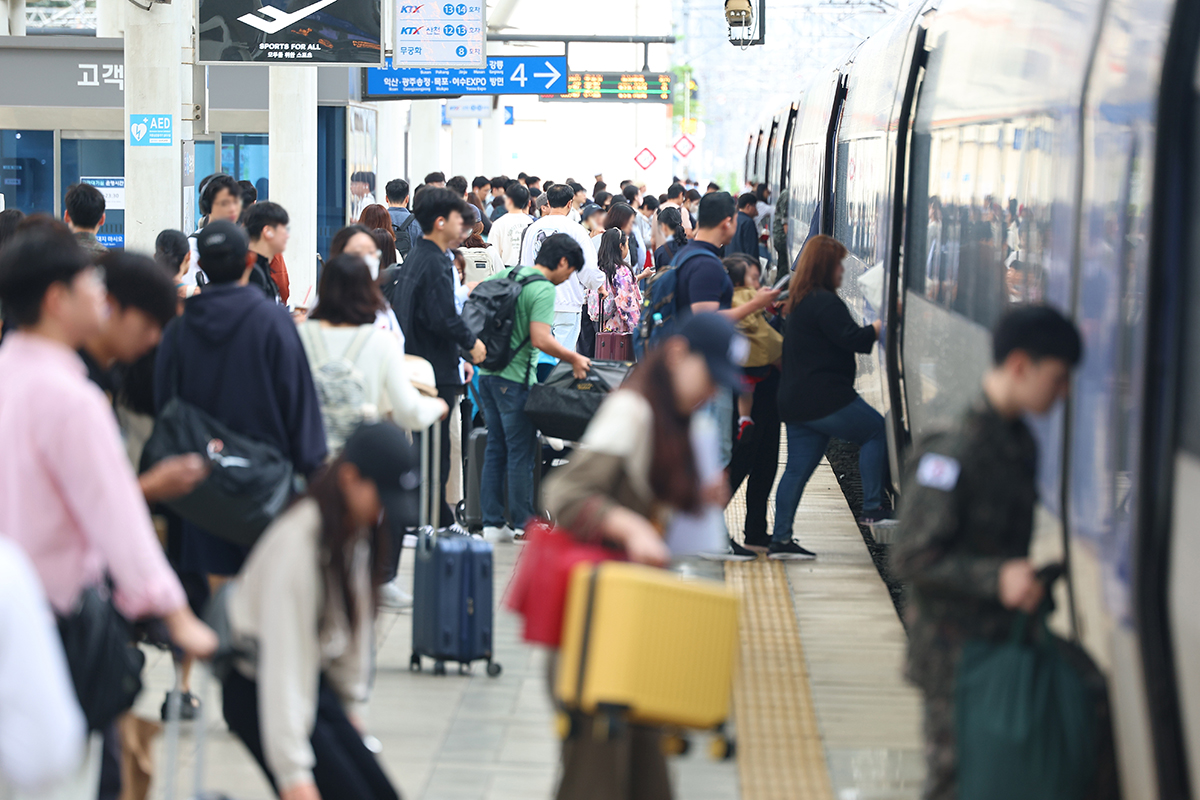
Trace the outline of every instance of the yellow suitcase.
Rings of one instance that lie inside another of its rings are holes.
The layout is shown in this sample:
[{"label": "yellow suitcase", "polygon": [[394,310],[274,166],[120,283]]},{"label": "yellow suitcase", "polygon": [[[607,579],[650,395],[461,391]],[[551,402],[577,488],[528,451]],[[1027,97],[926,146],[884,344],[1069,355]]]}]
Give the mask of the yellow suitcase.
[{"label": "yellow suitcase", "polygon": [[580,564],[572,572],[564,618],[564,627],[556,680],[556,697],[565,707],[594,714],[598,711],[620,711],[629,722],[700,729],[718,728],[728,717],[737,642],[737,596],[718,582],[683,579],[675,573],[636,564],[607,562],[598,565]]}]

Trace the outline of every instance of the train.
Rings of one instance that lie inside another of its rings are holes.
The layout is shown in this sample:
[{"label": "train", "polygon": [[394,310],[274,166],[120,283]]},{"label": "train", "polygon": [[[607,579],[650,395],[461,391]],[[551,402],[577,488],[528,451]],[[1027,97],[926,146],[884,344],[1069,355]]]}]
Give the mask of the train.
[{"label": "train", "polygon": [[874,35],[797,88],[790,105],[767,112],[747,140],[745,180],[768,185],[788,225],[776,258],[782,271],[793,264],[808,237],[832,234],[850,249],[842,297],[864,321],[883,320],[880,347],[859,361],[858,391],[886,417],[891,478],[897,487],[911,445],[972,403],[990,361],[990,329],[1005,309],[1016,303],[1047,303],[1072,316],[1082,332],[1086,351],[1068,398],[1049,418],[1033,421],[1041,455],[1034,557],[1066,563],[1054,625],[1086,648],[1108,678],[1123,798],[1189,798],[1200,781],[1200,158],[1200,4],[1192,0],[917,0]]}]

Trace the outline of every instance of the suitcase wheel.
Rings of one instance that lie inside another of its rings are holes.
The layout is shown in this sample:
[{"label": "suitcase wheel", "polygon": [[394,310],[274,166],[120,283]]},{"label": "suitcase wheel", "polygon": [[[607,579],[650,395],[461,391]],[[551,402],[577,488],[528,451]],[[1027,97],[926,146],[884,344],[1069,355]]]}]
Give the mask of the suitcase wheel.
[{"label": "suitcase wheel", "polygon": [[422,669],[421,657],[415,653],[410,657],[410,671],[416,672],[420,672]]},{"label": "suitcase wheel", "polygon": [[497,662],[489,661],[487,667],[487,673],[489,677],[496,678],[502,673],[502,666]]},{"label": "suitcase wheel", "polygon": [[671,756],[682,756],[690,752],[691,746],[691,741],[685,736],[678,732],[663,735],[661,742],[661,748],[664,755]]},{"label": "suitcase wheel", "polygon": [[465,500],[460,500],[456,505],[454,509],[454,514],[456,522],[465,529],[470,529],[466,522],[466,511]]},{"label": "suitcase wheel", "polygon": [[444,661],[439,660],[434,663],[433,673],[434,675],[443,676],[446,674],[446,667]]},{"label": "suitcase wheel", "polygon": [[731,738],[724,734],[719,734],[714,737],[710,743],[710,755],[714,760],[725,761],[732,759],[736,752],[736,742]]},{"label": "suitcase wheel", "polygon": [[469,662],[465,663],[459,663],[458,671],[459,675],[465,675],[471,673],[471,666]]}]

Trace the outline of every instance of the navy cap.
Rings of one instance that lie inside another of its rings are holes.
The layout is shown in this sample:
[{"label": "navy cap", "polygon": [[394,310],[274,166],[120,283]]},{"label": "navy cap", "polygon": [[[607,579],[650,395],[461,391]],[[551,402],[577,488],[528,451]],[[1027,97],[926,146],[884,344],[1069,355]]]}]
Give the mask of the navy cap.
[{"label": "navy cap", "polygon": [[345,460],[355,465],[362,476],[374,482],[387,515],[389,525],[393,531],[418,525],[419,511],[419,490],[421,481],[419,459],[415,449],[403,431],[390,422],[362,424],[347,440],[342,455]]},{"label": "navy cap", "polygon": [[223,220],[208,223],[197,235],[197,248],[201,262],[207,261],[211,264],[217,262],[225,263],[244,262],[248,251],[248,241],[245,231],[234,223]]},{"label": "navy cap", "polygon": [[724,388],[740,392],[744,387],[744,376],[741,368],[749,354],[749,343],[737,330],[731,321],[717,313],[700,313],[692,316],[680,328],[678,334],[687,340],[691,351],[704,356],[713,381]]},{"label": "navy cap", "polygon": [[465,228],[472,228],[481,221],[479,215],[478,211],[474,205],[466,202],[466,209],[462,215]]},{"label": "navy cap", "polygon": [[581,222],[585,222],[589,217],[596,213],[603,212],[603,209],[598,205],[594,203],[586,203],[581,210]]}]

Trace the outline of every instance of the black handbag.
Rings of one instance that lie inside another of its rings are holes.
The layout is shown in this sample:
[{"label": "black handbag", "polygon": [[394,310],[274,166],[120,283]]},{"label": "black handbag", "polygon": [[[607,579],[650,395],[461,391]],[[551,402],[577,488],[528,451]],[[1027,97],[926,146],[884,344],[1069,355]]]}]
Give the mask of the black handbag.
[{"label": "black handbag", "polygon": [[175,343],[171,374],[172,397],[158,414],[152,434],[144,447],[142,465],[145,469],[169,457],[197,452],[209,459],[210,475],[188,495],[163,503],[186,520],[220,538],[243,547],[252,546],[264,530],[287,507],[293,492],[293,467],[291,462],[273,446],[253,439],[235,431],[199,408],[179,398],[179,340],[182,321],[172,326]]},{"label": "black handbag", "polygon": [[142,687],[141,672],[144,665],[144,654],[133,644],[130,624],[97,588],[83,589],[74,611],[70,615],[58,617],[58,626],[67,662],[78,700],[90,730],[99,732],[132,706]]},{"label": "black handbag", "polygon": [[530,389],[524,410],[536,428],[546,436],[572,441],[580,441],[593,417],[608,394],[622,383],[632,366],[629,362],[593,361],[587,378],[575,379],[570,363],[563,362],[556,366],[545,382],[533,385]]}]

